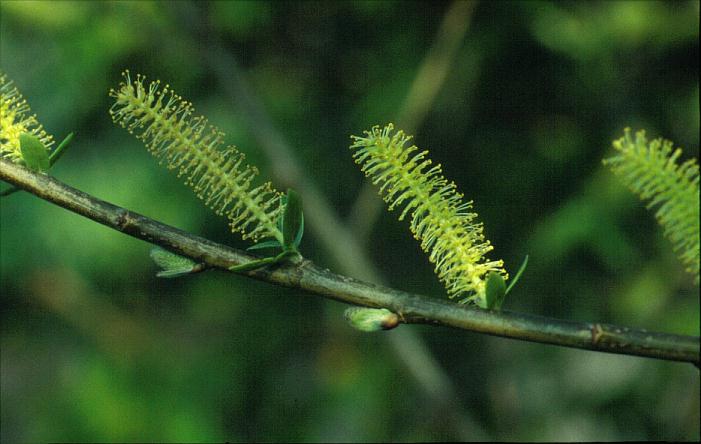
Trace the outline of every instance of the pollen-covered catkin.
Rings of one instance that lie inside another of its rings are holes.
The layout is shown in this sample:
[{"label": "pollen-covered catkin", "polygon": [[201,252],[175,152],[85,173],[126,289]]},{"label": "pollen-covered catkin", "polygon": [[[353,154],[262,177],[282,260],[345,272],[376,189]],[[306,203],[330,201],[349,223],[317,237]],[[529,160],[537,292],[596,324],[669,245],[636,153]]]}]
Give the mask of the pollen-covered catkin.
[{"label": "pollen-covered catkin", "polygon": [[22,156],[19,139],[21,134],[30,134],[38,138],[47,150],[54,144],[53,137],[47,134],[34,115],[30,115],[30,108],[25,99],[4,73],[0,72],[0,157],[7,158],[14,162],[22,162]]},{"label": "pollen-covered catkin", "polygon": [[471,212],[472,202],[463,202],[463,195],[457,192],[455,184],[442,177],[440,165],[431,166],[431,160],[425,157],[428,151],[419,152],[416,146],[407,146],[410,139],[403,131],[395,131],[392,123],[382,128],[376,126],[366,132],[364,137],[352,136],[355,160],[374,184],[381,184],[380,191],[390,210],[403,205],[400,221],[411,213],[410,228],[416,239],[420,241],[422,249],[429,254],[430,261],[435,264],[435,272],[446,287],[449,297],[485,306],[485,280],[488,273],[495,272],[508,277],[501,260],[487,261],[484,255],[494,248],[484,237],[482,224],[476,221],[477,214]]},{"label": "pollen-covered catkin", "polygon": [[275,238],[282,244],[282,234],[277,225],[281,193],[275,190],[269,181],[254,187],[253,182],[258,174],[258,169],[247,164],[242,153],[232,146],[224,147],[224,134],[214,126],[209,125],[207,119],[202,116],[193,117],[194,107],[173,92],[168,85],[162,88],[157,80],[145,86],[145,77],[138,75],[134,80],[126,70],[123,74],[124,79],[117,90],[111,90],[109,95],[116,100],[109,111],[113,120],[145,143],[149,151],[170,169],[177,169],[178,173],[203,201],[218,214],[224,214],[229,218],[232,231],[242,233],[244,239],[249,238],[256,240],[266,237]]}]

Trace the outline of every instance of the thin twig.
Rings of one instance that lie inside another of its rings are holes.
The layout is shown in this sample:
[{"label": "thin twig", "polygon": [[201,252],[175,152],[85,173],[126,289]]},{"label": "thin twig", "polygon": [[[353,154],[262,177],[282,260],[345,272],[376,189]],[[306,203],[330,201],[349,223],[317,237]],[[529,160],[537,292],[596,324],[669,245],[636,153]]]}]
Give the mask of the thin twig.
[{"label": "thin twig", "polygon": [[[244,273],[256,279],[318,295],[346,303],[371,307],[384,307],[398,314],[404,324],[427,324],[447,326],[465,330],[521,340],[613,353],[642,356],[666,360],[689,362],[699,366],[700,337],[651,332],[608,324],[574,322],[505,311],[498,312],[476,309],[441,299],[431,298],[371,284],[333,273],[306,260],[298,263]],[[213,267],[225,269],[233,265],[240,265],[256,258],[243,252],[191,234],[106,202],[75,189],[47,175],[34,172],[3,159],[0,162],[0,179],[19,187],[43,199],[129,235],[163,247]]]}]

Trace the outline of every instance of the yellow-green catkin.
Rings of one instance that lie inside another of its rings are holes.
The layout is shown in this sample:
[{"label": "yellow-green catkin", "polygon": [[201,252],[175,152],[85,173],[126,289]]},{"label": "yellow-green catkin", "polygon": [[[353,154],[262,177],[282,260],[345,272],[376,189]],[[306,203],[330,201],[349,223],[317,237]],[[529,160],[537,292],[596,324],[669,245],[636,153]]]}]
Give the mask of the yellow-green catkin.
[{"label": "yellow-green catkin", "polygon": [[450,298],[485,306],[485,277],[492,272],[500,273],[506,280],[508,276],[501,260],[491,261],[484,256],[494,248],[483,235],[483,225],[477,221],[477,214],[470,212],[473,203],[463,201],[463,195],[457,192],[455,184],[442,177],[441,165],[431,166],[432,162],[426,156],[428,151],[419,152],[417,146],[407,144],[411,138],[402,131],[395,131],[391,123],[383,128],[376,126],[366,132],[364,137],[352,136],[355,162],[362,166],[362,170],[376,185],[381,184],[380,191],[390,210],[403,205],[400,221],[411,213],[410,229],[434,265],[436,274],[445,285]]},{"label": "yellow-green catkin", "polygon": [[162,89],[159,80],[146,85],[144,76],[138,75],[134,80],[126,70],[118,89],[110,91],[110,96],[116,100],[109,111],[113,120],[145,143],[149,151],[170,169],[178,169],[178,176],[185,176],[185,181],[205,203],[218,214],[224,214],[229,218],[232,231],[242,233],[244,239],[249,238],[256,240],[267,237],[276,239],[282,244],[282,234],[277,225],[277,221],[280,210],[280,193],[273,188],[269,181],[255,187],[252,183],[258,174],[258,169],[245,163],[244,155],[233,146],[225,147],[223,133],[212,125],[202,116],[193,117],[194,109],[192,105],[173,92],[167,84]]},{"label": "yellow-green catkin", "polygon": [[664,234],[671,242],[675,251],[689,273],[693,274],[697,283],[699,282],[700,249],[699,206],[699,167],[696,159],[692,158],[682,163],[677,163],[683,151],[673,146],[673,142],[660,138],[648,141],[644,131],[637,131],[633,137],[630,128],[625,128],[624,137],[613,142],[613,147],[617,151],[616,155],[603,161],[622,181],[632,191],[639,196],[641,200],[646,201],[648,209],[656,208],[656,218],[664,230]]},{"label": "yellow-green catkin", "polygon": [[14,162],[22,162],[22,156],[19,139],[21,134],[30,134],[38,138],[48,150],[54,144],[53,137],[45,132],[42,126],[37,120],[35,115],[31,115],[30,107],[17,89],[4,73],[0,72],[0,157],[7,158]]}]

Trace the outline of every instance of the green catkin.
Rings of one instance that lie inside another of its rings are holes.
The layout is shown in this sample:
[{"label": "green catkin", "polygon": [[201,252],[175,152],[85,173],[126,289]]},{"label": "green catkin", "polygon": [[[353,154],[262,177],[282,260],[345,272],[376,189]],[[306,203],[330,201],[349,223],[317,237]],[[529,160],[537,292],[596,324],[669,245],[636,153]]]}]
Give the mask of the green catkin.
[{"label": "green catkin", "polygon": [[281,193],[275,190],[269,181],[254,187],[253,182],[258,174],[258,169],[245,163],[244,154],[232,146],[224,147],[224,133],[209,124],[204,116],[193,117],[194,107],[173,92],[167,85],[161,89],[159,80],[145,86],[145,77],[138,75],[134,80],[126,70],[118,89],[110,91],[110,96],[116,100],[109,111],[113,120],[145,143],[149,151],[170,169],[177,169],[178,173],[203,201],[218,214],[229,218],[232,231],[242,233],[244,239],[274,238],[282,243],[282,234],[277,226]]},{"label": "green catkin", "polygon": [[31,110],[25,99],[4,73],[0,72],[0,157],[7,158],[14,162],[22,162],[23,158],[20,146],[20,134],[29,134],[35,136],[48,151],[54,143],[53,137],[47,134],[34,115],[30,114]]},{"label": "green catkin", "polygon": [[487,261],[484,255],[494,248],[483,235],[483,225],[476,220],[477,214],[470,212],[473,201],[463,202],[463,195],[457,192],[455,184],[442,177],[440,165],[431,166],[431,160],[425,157],[428,151],[419,152],[416,146],[407,146],[411,137],[405,135],[403,131],[395,131],[392,123],[382,128],[376,126],[365,132],[365,137],[352,136],[355,162],[362,165],[362,170],[376,185],[381,184],[380,191],[390,210],[403,205],[400,221],[411,213],[410,228],[415,238],[421,242],[422,249],[429,254],[429,259],[435,266],[435,272],[446,287],[449,297],[459,299],[462,303],[470,302],[485,307],[485,277],[492,272],[500,273],[506,280],[508,276],[501,260]]},{"label": "green catkin", "polygon": [[677,162],[683,151],[679,148],[673,148],[673,142],[659,138],[648,142],[644,131],[638,131],[633,139],[630,128],[626,128],[623,137],[612,143],[618,154],[603,161],[621,180],[630,190],[639,196],[641,200],[647,201],[647,209],[657,208],[655,215],[659,223],[663,227],[664,235],[671,241],[673,248],[689,273],[693,274],[697,283],[699,279],[699,168],[696,159],[690,159],[680,164]]}]

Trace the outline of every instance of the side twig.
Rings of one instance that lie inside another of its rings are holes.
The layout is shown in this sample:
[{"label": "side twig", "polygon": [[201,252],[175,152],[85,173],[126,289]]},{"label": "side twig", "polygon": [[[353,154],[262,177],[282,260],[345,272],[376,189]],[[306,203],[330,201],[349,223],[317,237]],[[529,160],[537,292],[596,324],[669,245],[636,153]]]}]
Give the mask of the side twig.
[{"label": "side twig", "polygon": [[[287,287],[300,289],[310,293],[347,303],[371,307],[384,307],[398,314],[404,324],[427,324],[447,326],[491,335],[576,348],[693,363],[699,367],[700,337],[651,332],[608,324],[574,322],[505,311],[497,312],[470,308],[447,300],[430,298],[368,283],[337,274],[305,260],[297,264],[289,264],[276,268],[252,271],[245,274],[256,279]],[[71,187],[49,176],[34,172],[5,160],[0,160],[0,179],[19,187],[43,199],[126,234],[158,245],[216,268],[227,269],[233,265],[239,265],[257,258],[240,251],[191,234],[98,199]]]}]

